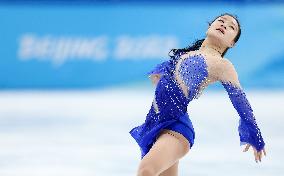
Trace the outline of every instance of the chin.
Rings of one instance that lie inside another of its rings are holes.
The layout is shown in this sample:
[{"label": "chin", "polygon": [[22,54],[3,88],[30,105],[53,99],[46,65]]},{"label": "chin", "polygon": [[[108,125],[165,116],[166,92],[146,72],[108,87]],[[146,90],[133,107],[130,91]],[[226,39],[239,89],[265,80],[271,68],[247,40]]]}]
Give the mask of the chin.
[{"label": "chin", "polygon": [[224,43],[225,42],[223,36],[223,34],[214,31],[214,32],[207,33],[209,34],[206,36],[212,40],[217,41],[215,42],[221,43],[219,42]]}]

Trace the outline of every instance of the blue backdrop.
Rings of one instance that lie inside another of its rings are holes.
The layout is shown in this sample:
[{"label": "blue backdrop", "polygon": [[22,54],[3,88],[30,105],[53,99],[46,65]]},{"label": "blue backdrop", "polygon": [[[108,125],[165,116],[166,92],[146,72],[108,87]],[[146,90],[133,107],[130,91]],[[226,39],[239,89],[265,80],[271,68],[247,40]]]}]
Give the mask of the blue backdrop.
[{"label": "blue backdrop", "polygon": [[196,39],[204,38],[209,22],[222,13],[227,12],[238,15],[241,25],[242,34],[236,46],[227,52],[226,57],[233,62],[238,72],[240,80],[244,87],[257,88],[284,88],[284,82],[283,76],[284,64],[284,4],[257,4],[253,3],[244,5],[238,4],[215,4],[197,3],[153,4],[135,4],[129,5],[125,4],[91,5],[84,4],[76,6],[60,5],[24,5],[20,4],[14,5],[2,3],[0,7],[0,89],[6,89],[15,88],[20,89],[33,88],[100,88],[112,86],[141,83],[148,81],[146,73],[153,67],[164,60],[169,59],[167,55],[171,48],[184,47],[190,44]]}]

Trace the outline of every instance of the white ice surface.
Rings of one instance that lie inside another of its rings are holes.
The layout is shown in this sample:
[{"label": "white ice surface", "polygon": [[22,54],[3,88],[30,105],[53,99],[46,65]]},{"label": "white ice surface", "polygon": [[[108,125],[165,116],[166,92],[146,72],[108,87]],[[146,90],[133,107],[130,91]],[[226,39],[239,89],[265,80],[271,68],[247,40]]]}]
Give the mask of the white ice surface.
[{"label": "white ice surface", "polygon": [[[153,90],[145,89],[127,89],[121,88],[95,91],[0,91],[0,176],[135,176],[140,159],[140,151],[134,139],[130,136],[129,131],[134,127],[143,123],[152,101],[153,95]],[[252,149],[245,153],[241,152],[244,146],[240,146],[237,128],[239,118],[225,91],[206,91],[199,99],[191,102],[188,107],[188,111],[196,132],[195,144],[188,154],[180,160],[179,171],[179,176],[241,176],[280,176],[284,174],[283,153],[284,143],[283,137],[284,131],[283,105],[284,91],[276,91],[272,92],[264,91],[251,91],[246,93],[252,107],[266,144],[267,157],[263,158],[261,163],[255,163]]]}]

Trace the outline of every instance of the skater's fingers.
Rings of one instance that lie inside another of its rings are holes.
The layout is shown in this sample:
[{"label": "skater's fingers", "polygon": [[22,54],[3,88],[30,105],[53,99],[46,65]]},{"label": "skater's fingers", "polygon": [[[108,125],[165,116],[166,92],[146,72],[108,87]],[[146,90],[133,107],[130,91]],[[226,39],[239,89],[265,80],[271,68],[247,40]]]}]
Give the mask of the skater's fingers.
[{"label": "skater's fingers", "polygon": [[259,154],[259,161],[261,162],[262,155],[262,151],[260,151]]},{"label": "skater's fingers", "polygon": [[266,152],[264,147],[263,150],[264,156],[266,156]]},{"label": "skater's fingers", "polygon": [[258,158],[259,160],[258,155],[258,154],[256,150],[253,148],[255,159],[256,162],[258,162]]},{"label": "skater's fingers", "polygon": [[244,152],[248,151],[248,150],[250,146],[250,144],[247,144],[244,150],[242,151]]}]

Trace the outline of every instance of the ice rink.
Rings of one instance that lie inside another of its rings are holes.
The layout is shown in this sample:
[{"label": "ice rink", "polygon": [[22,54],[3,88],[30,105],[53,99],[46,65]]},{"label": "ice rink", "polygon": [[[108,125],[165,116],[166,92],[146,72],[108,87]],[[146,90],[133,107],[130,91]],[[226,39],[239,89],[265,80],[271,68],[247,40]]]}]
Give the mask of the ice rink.
[{"label": "ice rink", "polygon": [[[0,91],[0,175],[5,176],[135,176],[140,159],[140,151],[134,139],[130,136],[129,131],[134,127],[143,123],[151,104],[154,93],[152,89],[115,88],[110,89],[87,91]],[[234,176],[281,176],[284,172],[283,158],[284,154],[283,150],[284,146],[283,136],[284,122],[283,116],[284,110],[282,103],[284,98],[284,91],[245,91],[252,107],[266,144],[267,157],[263,158],[261,163],[255,163],[252,149],[245,153],[241,152],[245,146],[240,146],[237,129],[239,116],[233,107],[225,91],[207,91],[199,99],[191,102],[188,107],[188,111],[196,132],[195,144],[188,154],[180,160],[179,171],[179,176],[223,176],[227,175]]]}]

